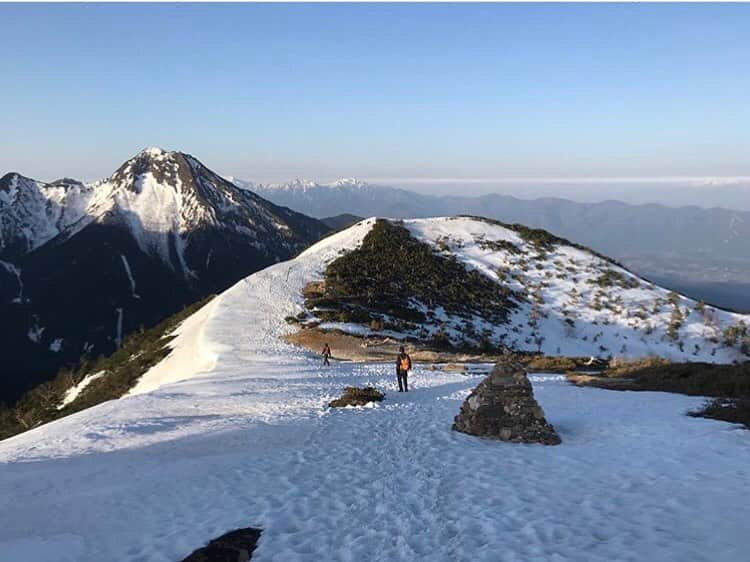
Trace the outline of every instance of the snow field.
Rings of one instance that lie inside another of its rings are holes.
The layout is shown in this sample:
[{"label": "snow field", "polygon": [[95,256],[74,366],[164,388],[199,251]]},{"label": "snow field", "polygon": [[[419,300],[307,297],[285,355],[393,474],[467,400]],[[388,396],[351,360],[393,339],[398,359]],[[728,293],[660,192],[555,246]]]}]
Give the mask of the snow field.
[{"label": "snow field", "polygon": [[[700,403],[700,399],[657,393],[620,393],[569,386],[558,377],[532,377],[537,397],[564,441],[557,447],[495,443],[452,432],[449,427],[461,403],[480,378],[418,369],[412,377],[413,392],[399,394],[389,364],[334,364],[329,370],[301,357],[292,372],[214,380],[206,376],[118,402],[128,405],[132,420],[76,424],[82,434],[97,432],[118,446],[106,452],[6,463],[0,471],[5,494],[0,501],[5,516],[0,533],[0,560],[8,562],[67,543],[75,547],[73,560],[174,561],[207,540],[237,526],[256,525],[265,529],[254,560],[426,560],[465,561],[587,560],[739,561],[750,544],[746,531],[750,449],[745,431],[723,423],[685,417],[684,411]],[[387,391],[386,401],[372,408],[325,411],[322,406],[346,385],[373,384]],[[183,415],[153,407],[169,402],[182,402]],[[0,450],[6,459],[9,452],[5,442]],[[204,423],[212,415],[218,426]]]},{"label": "snow field", "polygon": [[[143,377],[150,390],[83,411],[0,443],[0,562],[43,560],[162,562],[177,560],[212,538],[243,525],[264,529],[254,561],[585,561],[732,562],[743,559],[750,545],[745,525],[750,515],[750,443],[747,432],[729,424],[683,416],[702,399],[661,393],[624,393],[570,386],[559,376],[531,376],[536,396],[564,443],[556,447],[490,442],[450,431],[452,420],[479,377],[431,370],[417,364],[408,393],[398,394],[391,364],[336,363],[325,369],[318,358],[280,340],[291,328],[283,319],[302,310],[301,288],[344,248],[357,247],[373,222],[367,221],[318,243],[291,262],[277,264],[242,281],[204,307],[182,325],[172,343],[173,353]],[[386,401],[369,408],[330,411],[324,406],[347,385],[371,385],[387,391]]]}]

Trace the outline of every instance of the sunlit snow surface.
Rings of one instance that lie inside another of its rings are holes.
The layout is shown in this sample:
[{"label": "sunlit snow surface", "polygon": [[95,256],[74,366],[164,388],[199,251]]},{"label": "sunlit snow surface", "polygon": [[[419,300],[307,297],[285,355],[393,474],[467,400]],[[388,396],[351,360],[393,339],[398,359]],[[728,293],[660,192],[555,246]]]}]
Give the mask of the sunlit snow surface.
[{"label": "sunlit snow surface", "polygon": [[[416,366],[410,394],[398,394],[390,364],[336,364],[324,369],[317,358],[282,343],[278,336],[291,329],[282,318],[299,310],[300,298],[292,296],[344,247],[356,246],[370,227],[366,224],[327,239],[292,263],[278,264],[241,282],[216,299],[177,335],[173,355],[141,381],[155,390],[109,402],[0,443],[0,561],[176,561],[211,538],[237,527],[256,526],[264,529],[254,560],[552,561],[557,560],[743,561],[750,545],[746,522],[750,519],[750,433],[728,424],[683,416],[702,399],[659,393],[622,393],[568,386],[559,376],[532,376],[537,396],[564,443],[554,447],[495,443],[452,432],[449,427],[464,398],[480,379]],[[372,408],[327,411],[324,405],[348,385],[372,384],[387,391],[386,401]]]}]

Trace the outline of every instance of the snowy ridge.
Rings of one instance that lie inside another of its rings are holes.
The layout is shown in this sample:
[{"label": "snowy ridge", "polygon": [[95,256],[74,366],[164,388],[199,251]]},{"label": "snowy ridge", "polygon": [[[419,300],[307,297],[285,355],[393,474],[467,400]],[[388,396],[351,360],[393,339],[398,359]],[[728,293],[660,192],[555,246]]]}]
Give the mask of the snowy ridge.
[{"label": "snowy ridge", "polygon": [[[226,356],[220,352],[224,347],[207,336],[214,330],[222,333],[229,326],[248,321],[255,327],[248,335],[250,346],[245,349],[246,356],[256,361],[285,363],[284,354],[290,347],[281,343],[280,338],[292,330],[283,319],[302,310],[302,290],[309,281],[321,279],[325,264],[339,256],[340,252],[357,248],[376,220],[368,219],[344,231],[326,238],[306,250],[293,260],[272,266],[241,281],[211,302],[181,325],[170,345],[173,351],[161,362],[144,375],[130,394],[138,394],[159,388],[165,381],[174,382],[191,378],[212,369],[233,369],[238,367],[234,362],[225,367],[223,363],[227,358],[236,359],[232,355]],[[236,315],[231,312],[237,300],[251,296],[255,309],[248,320],[242,319],[248,312],[244,306],[240,306]],[[225,318],[228,314],[233,318],[228,323]],[[262,297],[256,301],[255,295]],[[273,353],[280,349],[285,351]]]},{"label": "snowy ridge", "polygon": [[[750,326],[750,316],[730,312],[703,305],[644,280],[615,264],[586,250],[563,244],[555,244],[549,249],[540,249],[512,230],[491,222],[469,218],[446,218],[404,221],[415,237],[452,254],[467,265],[526,295],[528,299],[515,313],[508,327],[476,326],[478,333],[488,328],[511,349],[543,352],[550,355],[639,357],[656,355],[678,361],[731,362],[748,358],[739,349],[722,344],[724,329],[742,323]],[[497,241],[510,242],[521,252],[495,247]]]},{"label": "snowy ridge", "polygon": [[734,362],[748,359],[739,345],[726,345],[723,332],[731,326],[750,325],[750,316],[717,309],[664,289],[640,278],[605,258],[586,250],[559,241],[540,245],[523,237],[523,232],[483,219],[456,217],[406,220],[402,222],[414,237],[433,246],[436,252],[455,257],[469,268],[474,268],[522,298],[507,324],[492,324],[479,317],[467,318],[449,315],[439,307],[429,309],[425,303],[414,303],[420,310],[435,319],[431,324],[394,334],[393,330],[374,332],[366,325],[347,323],[325,322],[318,328],[331,330],[335,329],[355,335],[374,335],[429,340],[438,332],[445,333],[454,345],[479,345],[483,338],[496,346],[501,344],[518,351],[542,352],[549,355],[585,356],[637,358],[654,355],[677,361]]},{"label": "snowy ridge", "polygon": [[[0,529],[0,552],[10,560],[110,560],[163,562],[180,559],[209,539],[235,527],[253,525],[264,530],[253,560],[339,560],[442,561],[551,560],[587,562],[646,560],[740,560],[750,545],[744,524],[750,512],[742,493],[748,479],[740,467],[750,463],[746,432],[722,423],[685,417],[684,412],[701,404],[701,398],[657,393],[620,393],[569,386],[559,377],[531,376],[536,396],[564,443],[554,448],[493,443],[450,431],[450,424],[464,398],[479,379],[417,365],[411,377],[413,393],[397,394],[391,365],[339,363],[324,369],[317,358],[285,343],[278,338],[292,329],[282,318],[301,310],[303,285],[321,277],[322,267],[343,252],[357,247],[372,227],[371,219],[324,240],[289,262],[276,264],[237,283],[185,322],[161,371],[178,373],[182,381],[155,377],[153,390],[107,403],[0,442],[0,511],[13,514]],[[386,401],[374,408],[329,412],[322,407],[346,385],[369,385],[387,390]],[[445,219],[407,225],[429,238]],[[187,354],[191,348],[214,356],[198,368]]]}]

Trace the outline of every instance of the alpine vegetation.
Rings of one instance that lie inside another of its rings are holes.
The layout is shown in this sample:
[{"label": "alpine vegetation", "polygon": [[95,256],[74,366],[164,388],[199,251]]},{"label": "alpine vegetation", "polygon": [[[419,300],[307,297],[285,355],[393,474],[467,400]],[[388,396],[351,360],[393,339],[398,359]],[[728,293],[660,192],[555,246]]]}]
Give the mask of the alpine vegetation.
[{"label": "alpine vegetation", "polygon": [[302,330],[342,333],[364,338],[395,338],[437,348],[540,353],[550,356],[625,358],[658,356],[677,361],[735,362],[748,359],[747,330],[749,316],[714,308],[658,286],[633,274],[609,258],[544,231],[475,217],[456,217],[399,221],[375,220],[357,248],[345,250],[322,269],[322,278],[312,279],[304,289],[304,307],[289,318],[290,323]]}]

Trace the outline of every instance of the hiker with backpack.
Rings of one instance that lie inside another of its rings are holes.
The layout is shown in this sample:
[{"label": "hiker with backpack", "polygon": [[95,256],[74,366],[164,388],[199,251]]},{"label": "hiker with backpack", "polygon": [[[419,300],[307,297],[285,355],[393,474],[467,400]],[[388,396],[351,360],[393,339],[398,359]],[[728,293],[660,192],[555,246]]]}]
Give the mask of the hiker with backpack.
[{"label": "hiker with backpack", "polygon": [[412,369],[412,364],[410,356],[405,351],[404,346],[400,346],[398,355],[396,361],[396,370],[399,389],[399,392],[408,392],[408,379],[407,381],[408,371]]},{"label": "hiker with backpack", "polygon": [[330,347],[328,343],[325,343],[322,351],[323,363],[324,366],[329,366],[330,364],[329,360],[331,356],[331,351]]}]

